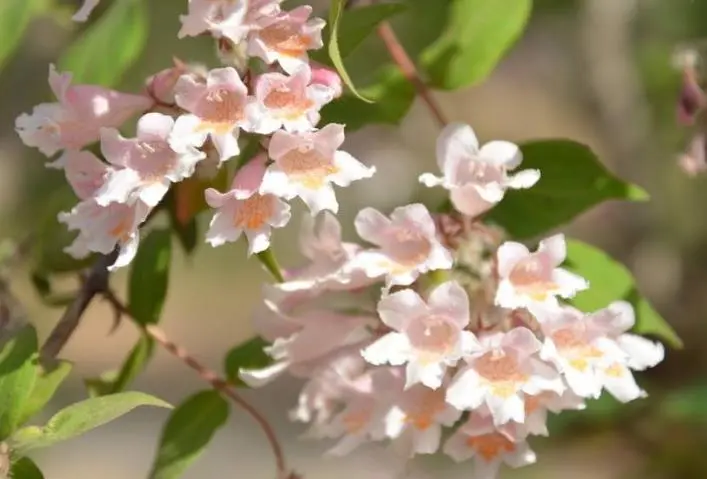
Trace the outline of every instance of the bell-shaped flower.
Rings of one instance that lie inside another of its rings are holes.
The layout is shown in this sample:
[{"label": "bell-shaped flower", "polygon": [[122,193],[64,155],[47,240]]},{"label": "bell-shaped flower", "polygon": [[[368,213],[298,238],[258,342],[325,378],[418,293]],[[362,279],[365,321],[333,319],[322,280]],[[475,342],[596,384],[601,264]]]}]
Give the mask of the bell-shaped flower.
[{"label": "bell-shaped flower", "polygon": [[433,454],[438,451],[441,441],[443,426],[451,426],[461,417],[462,412],[445,402],[445,394],[444,389],[430,389],[420,383],[407,389],[401,394],[393,407],[385,418],[387,436],[406,446],[406,452],[410,457],[416,454]]},{"label": "bell-shaped flower", "polygon": [[338,149],[344,143],[344,125],[329,124],[320,130],[295,134],[280,130],[273,134],[269,144],[268,153],[274,162],[268,169],[261,188],[261,192],[273,194],[289,199],[299,196],[308,206],[313,216],[325,209],[337,213],[339,207],[332,184],[344,187],[358,180],[371,177],[375,172],[375,167],[367,168],[347,152]]},{"label": "bell-shaped flower", "polygon": [[67,151],[55,162],[62,165],[68,182],[77,196],[82,200],[86,200],[94,196],[99,189],[103,186],[108,176],[114,169],[102,161],[92,153],[88,151]]},{"label": "bell-shaped flower", "polygon": [[234,68],[228,67],[210,70],[205,82],[199,81],[190,75],[185,75],[180,78],[175,87],[175,99],[177,104],[188,112],[177,119],[170,137],[170,144],[178,150],[189,146],[201,147],[209,136],[220,156],[221,163],[240,153],[238,142],[239,129],[243,126],[245,118],[245,108],[248,101],[247,89]]},{"label": "bell-shaped flower", "polygon": [[188,178],[193,174],[197,163],[205,158],[205,154],[190,146],[186,146],[175,150],[169,145],[169,139],[174,123],[173,118],[159,113],[148,113],[141,117],[137,125],[137,137],[127,140],[115,129],[103,129],[101,135],[101,150],[107,161],[119,169],[110,174],[104,186],[96,194],[97,203],[104,206],[112,202],[125,203],[133,195],[137,195],[139,199],[149,206],[154,207],[161,201],[172,183]]},{"label": "bell-shaped flower", "polygon": [[53,65],[49,67],[49,84],[58,101],[54,103],[44,103],[36,106],[31,115],[21,114],[16,120],[16,130],[23,142],[28,146],[37,148],[49,158],[61,150],[79,150],[99,139],[101,127],[118,128],[131,117],[148,109],[152,104],[152,100],[146,96],[127,94],[93,85],[72,85],[72,75],[68,73],[58,73]]},{"label": "bell-shaped flower", "polygon": [[208,31],[217,37],[225,37],[237,44],[242,41],[249,30],[246,20],[249,7],[249,0],[189,0],[188,7],[188,14],[180,16],[181,28],[178,33],[178,38],[183,38],[187,36],[197,36]]},{"label": "bell-shaped flower", "polygon": [[238,240],[243,233],[248,238],[248,254],[258,253],[266,250],[270,244],[270,237],[272,228],[280,228],[286,225],[290,219],[291,214],[289,205],[273,194],[261,194],[259,190],[265,173],[265,163],[267,159],[263,154],[247,162],[235,176],[230,191],[221,193],[212,188],[207,189],[205,193],[207,204],[217,210],[211,221],[209,230],[206,236],[208,243],[215,247]]},{"label": "bell-shaped flower", "polygon": [[388,285],[408,285],[413,283],[419,275],[434,270],[451,268],[453,264],[452,254],[437,239],[435,223],[426,207],[421,204],[413,204],[396,208],[388,218],[374,208],[365,208],[358,213],[355,219],[355,227],[359,236],[379,248],[359,253],[356,261],[369,277],[378,277],[385,276]]},{"label": "bell-shaped flower", "polygon": [[472,413],[468,421],[461,426],[457,430],[446,442],[443,449],[444,453],[457,462],[463,462],[470,459],[474,459],[474,479],[495,479],[498,475],[500,467],[504,463],[512,468],[516,468],[535,463],[536,456],[517,429],[512,423],[499,427],[495,426],[491,417],[476,413]]},{"label": "bell-shaped flower", "polygon": [[264,73],[257,78],[255,84],[255,100],[249,104],[246,110],[248,124],[246,129],[261,134],[270,134],[281,128],[291,133],[311,131],[320,120],[319,110],[327,103],[333,99],[332,89],[320,84],[311,84],[311,71],[308,65],[303,65],[289,76],[278,73]]},{"label": "bell-shaped flower", "polygon": [[449,190],[452,203],[457,210],[466,215],[474,217],[483,213],[502,200],[507,189],[520,189],[532,187],[540,178],[540,172],[536,170],[525,170],[510,176],[508,172],[517,168],[522,161],[522,154],[517,145],[506,141],[492,141],[480,147],[478,140],[472,128],[467,125],[455,123],[444,128],[437,141],[437,162],[443,176],[438,178],[428,172],[420,176],[420,181],[428,187],[441,186]]},{"label": "bell-shaped flower", "polygon": [[283,12],[273,17],[264,17],[263,24],[253,31],[248,40],[248,55],[258,57],[268,64],[278,62],[284,71],[288,73],[293,73],[299,68],[308,63],[307,51],[323,47],[322,30],[325,25],[325,21],[319,18],[309,19],[313,8],[308,5],[304,5],[287,12]]},{"label": "bell-shaped flower", "polygon": [[378,305],[378,312],[383,323],[393,330],[382,337],[362,351],[364,358],[373,365],[390,364],[396,366],[406,365],[406,388],[419,383],[436,390],[441,387],[447,368],[456,366],[457,362],[464,356],[480,350],[480,346],[473,333],[463,329],[469,324],[469,300],[466,292],[457,282],[447,282],[433,289],[426,303],[414,290],[405,289],[383,297]]},{"label": "bell-shaped flower", "polygon": [[518,327],[505,333],[499,332],[480,337],[482,350],[465,358],[467,365],[458,372],[447,392],[447,402],[459,409],[473,410],[485,404],[489,409],[495,424],[500,425],[512,420],[522,424],[525,418],[524,395],[536,395],[544,391],[563,392],[565,388],[561,378],[556,369],[535,357],[543,345],[528,328]]},{"label": "bell-shaped flower", "polygon": [[566,257],[566,245],[564,235],[558,234],[541,241],[536,252],[531,252],[524,245],[514,242],[504,242],[497,251],[497,259],[499,283],[495,299],[495,303],[500,306],[511,309],[531,307],[536,304],[557,305],[557,297],[568,298],[575,296],[577,292],[587,289],[589,285],[586,280],[557,266],[563,263]]}]

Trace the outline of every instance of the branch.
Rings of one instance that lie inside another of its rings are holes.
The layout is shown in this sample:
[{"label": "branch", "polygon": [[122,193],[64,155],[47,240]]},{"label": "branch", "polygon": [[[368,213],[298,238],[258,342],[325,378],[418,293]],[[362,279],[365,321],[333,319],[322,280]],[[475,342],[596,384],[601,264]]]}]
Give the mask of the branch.
[{"label": "branch", "polygon": [[406,52],[389,23],[384,22],[379,25],[377,33],[384,43],[391,57],[406,78],[415,88],[418,94],[424,102],[440,127],[446,126],[448,122],[443,113],[433,96],[431,90],[422,79],[419,74],[414,63]]}]

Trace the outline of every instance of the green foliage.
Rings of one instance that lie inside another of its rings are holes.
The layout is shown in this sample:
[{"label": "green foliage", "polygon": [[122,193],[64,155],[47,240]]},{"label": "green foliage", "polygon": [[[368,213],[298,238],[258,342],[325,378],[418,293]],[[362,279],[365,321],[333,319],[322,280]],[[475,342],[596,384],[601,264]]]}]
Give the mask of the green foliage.
[{"label": "green foliage", "polygon": [[155,462],[149,475],[149,479],[173,479],[181,476],[186,469],[200,456],[218,429],[226,423],[229,413],[229,405],[216,391],[211,390],[199,392],[187,399],[173,411],[163,431]]},{"label": "green foliage", "polygon": [[108,11],[86,30],[66,51],[59,61],[60,70],[72,72],[76,83],[95,84],[111,87],[117,85],[123,75],[139,57],[146,44],[148,36],[148,21],[147,2],[140,0],[122,0],[113,2]]},{"label": "green foliage", "polygon": [[239,375],[240,369],[259,369],[270,365],[273,361],[271,357],[265,353],[264,348],[268,346],[268,343],[260,337],[255,337],[231,349],[226,356],[224,365],[227,377],[229,381],[238,386],[245,386],[245,383],[240,379]]},{"label": "green foliage", "polygon": [[72,364],[67,361],[58,361],[55,365],[45,367],[38,364],[36,366],[36,378],[30,394],[25,403],[22,412],[19,424],[23,424],[42,410],[54,396],[57,390],[71,372]]},{"label": "green foliage", "polygon": [[31,459],[26,457],[23,457],[12,463],[10,477],[13,479],[45,479],[41,471]]},{"label": "green foliage", "polygon": [[31,426],[20,429],[10,438],[11,447],[19,454],[23,454],[30,450],[41,448],[45,448],[60,442],[71,439],[116,419],[141,406],[152,406],[166,408],[173,408],[169,404],[162,400],[150,395],[138,392],[124,392],[111,395],[87,399],[69,406],[55,414],[43,427]]},{"label": "green foliage", "polygon": [[344,0],[332,0],[331,3],[329,16],[330,32],[330,36],[327,50],[332,63],[338,72],[344,84],[348,87],[352,94],[362,101],[369,103],[372,101],[364,97],[357,91],[343,63],[342,55],[340,50],[339,41],[339,27],[342,16]]},{"label": "green foliage", "polygon": [[698,421],[703,424],[707,422],[707,383],[703,382],[698,382],[671,392],[666,396],[660,404],[660,411],[663,416],[673,420],[680,420],[689,422]]},{"label": "green foliage", "polygon": [[12,434],[21,423],[24,409],[33,389],[36,378],[36,369],[37,337],[34,328],[30,326],[25,326],[13,337],[6,343],[0,353],[0,442]]},{"label": "green foliage", "polygon": [[451,5],[447,27],[441,37],[422,53],[421,62],[428,74],[430,86],[447,90],[453,90],[476,83],[487,77],[509,48],[522,34],[532,9],[532,0],[506,0],[502,2],[495,0],[454,0]]},{"label": "green foliage", "polygon": [[526,239],[543,234],[570,221],[586,210],[604,201],[613,199],[638,201],[647,200],[648,194],[639,187],[622,181],[609,172],[599,161],[591,149],[584,145],[570,140],[541,140],[524,143],[521,147],[524,159],[519,169],[537,169],[541,171],[541,177],[537,184],[526,190],[512,190],[507,192],[505,198],[485,217],[490,221],[503,227],[515,239]]},{"label": "green foliage", "polygon": [[143,334],[131,351],[119,371],[105,374],[97,378],[86,379],[85,382],[91,397],[95,397],[118,393],[126,389],[145,368],[152,356],[154,349],[154,341],[148,336]]},{"label": "green foliage", "polygon": [[3,0],[0,4],[0,32],[2,32],[2,41],[0,41],[0,69],[16,50],[30,22],[35,15],[43,10],[46,4],[45,0]]},{"label": "green foliage", "polygon": [[572,300],[572,304],[583,311],[590,312],[606,307],[613,301],[620,300],[626,300],[633,305],[636,315],[636,324],[633,329],[636,333],[654,335],[675,348],[682,348],[682,342],[673,329],[638,291],[633,277],[626,267],[615,261],[602,251],[588,244],[575,240],[567,240],[567,268],[587,279],[590,283],[590,288],[580,293]]},{"label": "green foliage", "polygon": [[257,257],[262,264],[278,283],[284,282],[284,278],[278,263],[271,248],[266,249],[266,250],[256,254]]},{"label": "green foliage", "polygon": [[141,325],[155,324],[159,321],[167,295],[172,251],[172,241],[170,231],[163,229],[158,229],[150,232],[148,236],[142,241],[131,268],[128,289],[128,308],[136,322]]}]

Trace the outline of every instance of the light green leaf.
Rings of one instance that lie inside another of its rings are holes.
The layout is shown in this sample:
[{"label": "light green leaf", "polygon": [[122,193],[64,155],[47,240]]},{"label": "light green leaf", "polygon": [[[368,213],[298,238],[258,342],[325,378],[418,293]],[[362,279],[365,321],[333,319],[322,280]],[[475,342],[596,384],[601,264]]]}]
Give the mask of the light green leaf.
[{"label": "light green leaf", "polygon": [[226,356],[224,365],[227,377],[232,383],[238,386],[245,386],[245,384],[239,377],[239,373],[241,369],[258,369],[263,368],[272,364],[273,360],[270,356],[265,353],[264,348],[269,345],[266,341],[259,337],[255,337],[231,349]]},{"label": "light green leaf", "polygon": [[278,263],[270,247],[266,250],[256,254],[257,258],[273,277],[278,283],[284,282],[284,278]]},{"label": "light green leaf", "polygon": [[22,457],[11,465],[11,472],[9,477],[13,479],[45,479],[41,471],[31,459],[26,457]]},{"label": "light green leaf", "polygon": [[23,411],[32,391],[36,377],[37,337],[33,326],[27,325],[20,330],[5,344],[0,352],[0,441],[4,440],[13,433],[20,424],[23,417]]},{"label": "light green leaf", "polygon": [[147,41],[148,33],[147,2],[140,0],[113,1],[108,11],[86,30],[68,49],[59,61],[60,70],[73,72],[74,82],[82,84],[95,84],[112,87],[118,83],[124,74],[140,56]]},{"label": "light green leaf", "polygon": [[578,294],[571,302],[578,308],[586,312],[594,311],[605,307],[613,301],[620,300],[628,301],[633,305],[636,315],[636,324],[632,331],[637,333],[654,335],[675,348],[680,348],[684,345],[673,329],[638,291],[633,277],[626,267],[609,257],[606,253],[595,247],[580,241],[569,239],[567,243],[567,269],[587,279],[590,283],[590,288]]},{"label": "light green leaf", "polygon": [[33,16],[40,12],[43,8],[45,4],[44,0],[2,0],[0,3],[0,32],[2,32],[2,41],[0,41],[0,70],[19,45],[28,26]]},{"label": "light green leaf", "polygon": [[162,433],[160,444],[155,461],[149,476],[150,479],[174,479],[181,476],[188,467],[199,457],[214,435],[217,430],[225,424],[228,418],[229,408],[228,403],[215,391],[211,390],[197,393],[178,406],[172,413]]},{"label": "light green leaf", "polygon": [[172,409],[172,406],[164,401],[148,394],[131,391],[87,399],[69,406],[55,414],[43,427],[30,426],[19,430],[11,437],[11,445],[19,454],[23,454],[32,449],[49,447],[54,444],[74,438],[114,420],[141,406],[152,406]]},{"label": "light green leaf", "polygon": [[329,17],[329,24],[331,29],[331,33],[328,46],[328,53],[332,63],[338,72],[343,82],[357,98],[367,103],[372,101],[364,97],[357,91],[343,63],[339,42],[339,29],[343,10],[344,0],[332,0],[331,3]]},{"label": "light green leaf", "polygon": [[617,178],[604,167],[590,148],[582,144],[567,140],[541,140],[528,142],[521,145],[524,160],[518,170],[537,169],[541,171],[541,177],[537,184],[527,190],[510,190],[499,204],[487,214],[486,219],[503,227],[514,239],[526,239],[543,234],[570,221],[586,210],[604,201],[613,199],[639,201],[646,200],[649,196],[640,187],[624,182]]},{"label": "light green leaf", "polygon": [[19,424],[23,424],[33,417],[45,407],[52,398],[59,387],[67,377],[72,368],[72,364],[67,361],[59,361],[58,363],[46,368],[37,364],[36,379],[30,395],[27,399],[20,419]]},{"label": "light green leaf", "polygon": [[152,230],[141,244],[131,268],[129,282],[128,307],[136,322],[141,325],[154,324],[159,321],[167,294],[172,250],[172,244],[170,232],[166,229]]},{"label": "light green leaf", "polygon": [[423,52],[421,62],[427,71],[432,87],[451,90],[474,84],[488,76],[506,52],[522,34],[532,9],[532,0],[505,0],[501,2],[497,0],[453,0],[448,15],[448,22],[443,35]]}]

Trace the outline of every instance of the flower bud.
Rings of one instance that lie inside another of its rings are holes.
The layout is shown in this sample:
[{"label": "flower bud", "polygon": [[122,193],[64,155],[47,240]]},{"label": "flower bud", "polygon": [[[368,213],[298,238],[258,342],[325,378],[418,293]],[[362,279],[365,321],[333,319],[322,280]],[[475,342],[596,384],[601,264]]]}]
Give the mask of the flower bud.
[{"label": "flower bud", "polygon": [[340,76],[333,70],[322,65],[312,61],[310,62],[311,70],[311,84],[315,84],[322,85],[329,88],[333,91],[333,97],[337,98],[341,96],[343,91],[342,88],[342,82]]},{"label": "flower bud", "polygon": [[161,103],[170,104],[175,104],[174,90],[176,83],[182,75],[189,74],[195,77],[205,77],[206,69],[200,65],[192,65],[185,63],[178,59],[173,58],[174,66],[163,70],[148,78],[146,82],[147,89],[150,96]]}]

